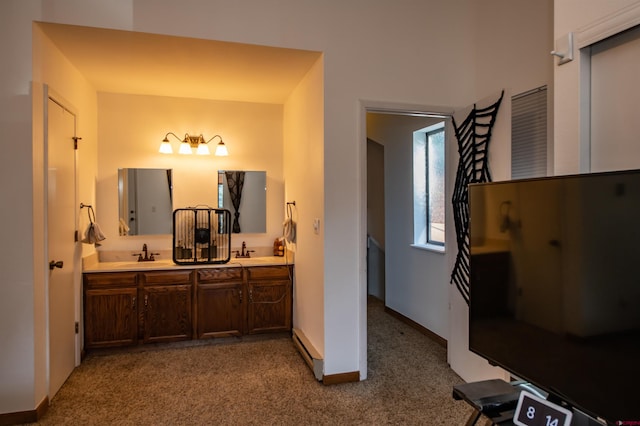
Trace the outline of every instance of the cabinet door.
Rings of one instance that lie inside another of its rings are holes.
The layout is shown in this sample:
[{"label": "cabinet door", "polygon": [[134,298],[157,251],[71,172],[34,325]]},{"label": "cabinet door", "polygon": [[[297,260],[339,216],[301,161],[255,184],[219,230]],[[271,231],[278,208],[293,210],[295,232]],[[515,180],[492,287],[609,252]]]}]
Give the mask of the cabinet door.
[{"label": "cabinet door", "polygon": [[219,283],[199,284],[197,294],[197,330],[198,338],[218,337],[229,336],[241,336],[244,328],[243,314],[244,310],[242,283],[240,282],[230,283]]},{"label": "cabinet door", "polygon": [[192,335],[191,305],[192,301],[192,284],[174,285],[146,286],[142,289],[143,318],[143,343],[174,341],[191,339]]},{"label": "cabinet door", "polygon": [[474,299],[477,303],[473,303],[474,316],[484,316],[491,317],[505,315],[509,315],[509,304],[507,300],[509,281],[510,256],[508,252],[492,253],[478,254],[471,256],[471,266],[474,270],[473,279],[471,282],[471,288],[483,287],[492,290],[486,292],[474,293]]},{"label": "cabinet door", "polygon": [[290,280],[266,280],[262,281],[248,281],[247,329],[249,334],[286,331],[291,330],[292,307],[291,284]]},{"label": "cabinet door", "polygon": [[192,321],[192,311],[193,271],[187,270],[174,270],[170,271],[155,271],[145,272],[141,274],[143,284],[140,295],[141,299],[141,333],[144,343],[174,341],[191,339],[193,334]]},{"label": "cabinet door", "polygon": [[85,290],[84,307],[84,344],[87,349],[104,347],[132,345],[137,343],[137,328],[138,324],[137,311],[137,288],[132,287],[128,288],[115,288],[89,289]]}]

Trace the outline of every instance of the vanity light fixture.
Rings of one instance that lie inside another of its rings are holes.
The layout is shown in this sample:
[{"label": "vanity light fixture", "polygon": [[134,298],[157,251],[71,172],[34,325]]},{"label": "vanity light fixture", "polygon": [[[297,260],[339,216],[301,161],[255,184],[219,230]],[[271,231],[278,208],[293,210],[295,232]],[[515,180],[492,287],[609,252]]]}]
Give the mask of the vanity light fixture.
[{"label": "vanity light fixture", "polygon": [[189,155],[193,153],[193,149],[196,149],[196,154],[201,155],[210,155],[210,151],[207,144],[216,138],[220,138],[220,141],[216,147],[215,154],[217,156],[227,156],[228,152],[227,148],[223,141],[222,137],[220,135],[216,135],[206,141],[205,140],[203,135],[193,136],[186,133],[182,140],[172,132],[168,132],[162,141],[159,152],[165,154],[172,154],[173,150],[168,138],[169,134],[181,141],[178,153]]}]

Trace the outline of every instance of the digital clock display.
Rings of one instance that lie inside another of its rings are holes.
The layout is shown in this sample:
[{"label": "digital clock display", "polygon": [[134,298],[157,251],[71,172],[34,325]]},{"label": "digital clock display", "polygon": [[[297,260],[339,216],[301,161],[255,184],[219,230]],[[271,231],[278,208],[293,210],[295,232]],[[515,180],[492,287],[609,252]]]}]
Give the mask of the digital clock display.
[{"label": "digital clock display", "polygon": [[521,426],[570,426],[572,416],[572,412],[566,409],[539,397],[528,392],[522,391],[516,409],[513,420],[514,424]]}]

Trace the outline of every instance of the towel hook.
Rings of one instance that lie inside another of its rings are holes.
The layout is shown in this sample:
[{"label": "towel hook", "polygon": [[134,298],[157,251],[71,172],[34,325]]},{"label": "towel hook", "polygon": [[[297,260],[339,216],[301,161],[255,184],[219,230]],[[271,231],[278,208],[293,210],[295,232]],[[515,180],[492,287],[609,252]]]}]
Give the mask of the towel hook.
[{"label": "towel hook", "polygon": [[80,208],[88,208],[88,215],[89,221],[92,225],[95,221],[95,212],[92,206],[93,205],[87,205],[83,203],[80,203]]}]

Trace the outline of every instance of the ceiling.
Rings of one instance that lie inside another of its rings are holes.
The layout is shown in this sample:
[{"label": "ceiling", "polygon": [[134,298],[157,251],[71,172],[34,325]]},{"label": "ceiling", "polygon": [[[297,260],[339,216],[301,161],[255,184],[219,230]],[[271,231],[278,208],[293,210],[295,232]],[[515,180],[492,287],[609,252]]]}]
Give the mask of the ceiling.
[{"label": "ceiling", "polygon": [[280,48],[124,31],[56,24],[40,23],[42,30],[69,60],[99,92],[135,94],[250,102],[282,104],[321,54],[320,52]]}]

